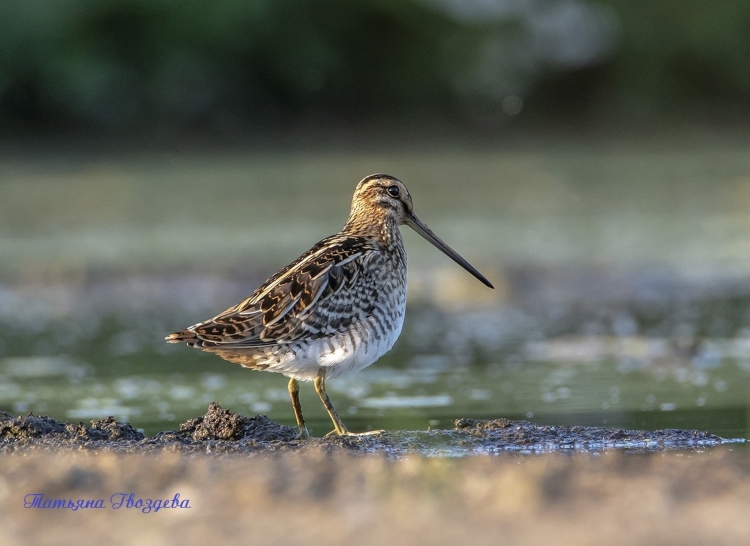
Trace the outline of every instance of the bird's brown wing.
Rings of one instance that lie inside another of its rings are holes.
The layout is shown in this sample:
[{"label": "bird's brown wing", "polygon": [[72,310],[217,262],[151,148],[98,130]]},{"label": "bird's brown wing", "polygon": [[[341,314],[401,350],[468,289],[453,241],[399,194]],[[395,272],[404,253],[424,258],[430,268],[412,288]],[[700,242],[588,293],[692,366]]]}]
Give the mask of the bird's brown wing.
[{"label": "bird's brown wing", "polygon": [[248,298],[211,319],[170,335],[166,339],[171,342],[185,342],[195,347],[237,349],[283,344],[326,336],[344,330],[354,322],[371,314],[377,295],[377,277],[382,269],[377,262],[383,258],[377,246],[370,240],[363,237],[336,235],[321,241],[294,262],[270,278]]}]

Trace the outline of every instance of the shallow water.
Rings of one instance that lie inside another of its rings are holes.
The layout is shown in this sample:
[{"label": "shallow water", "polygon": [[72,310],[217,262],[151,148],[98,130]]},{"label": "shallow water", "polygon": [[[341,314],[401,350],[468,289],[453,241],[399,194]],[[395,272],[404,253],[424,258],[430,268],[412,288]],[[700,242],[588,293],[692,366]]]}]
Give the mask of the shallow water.
[{"label": "shallow water", "polygon": [[[520,146],[503,151],[388,153],[281,153],[129,158],[5,157],[0,165],[0,409],[15,413],[34,412],[74,421],[116,416],[152,434],[203,413],[211,400],[244,415],[263,413],[283,424],[294,424],[284,376],[245,370],[205,353],[164,343],[163,336],[217,313],[250,293],[266,276],[342,224],[356,178],[373,171],[388,171],[409,183],[419,216],[490,278],[498,288],[490,292],[415,235],[405,233],[410,260],[410,297],[404,333],[392,352],[365,371],[327,384],[333,403],[352,430],[451,428],[453,418],[521,418],[544,424],[571,424],[652,429],[668,427],[704,429],[725,437],[750,437],[750,146],[742,140],[681,144],[670,143],[537,148]],[[303,412],[315,434],[328,433],[331,424],[310,385],[302,385]]]},{"label": "shallow water", "polygon": [[[703,429],[724,437],[745,437],[749,435],[750,340],[744,314],[730,321],[730,311],[745,309],[744,297],[674,306],[629,305],[583,308],[558,306],[554,317],[507,305],[490,309],[447,312],[433,306],[411,305],[404,333],[393,351],[365,371],[328,382],[329,395],[351,430],[451,428],[456,418],[522,418],[539,424],[588,425],[641,429],[674,428]],[[40,320],[37,313],[30,322],[6,323],[0,363],[0,410],[21,414],[30,411],[72,421],[97,419],[112,415],[152,434],[203,413],[212,400],[242,415],[265,414],[282,424],[294,424],[284,376],[247,370],[191,348],[165,344],[163,334],[190,323],[193,311],[159,313],[132,310],[153,304],[153,297],[138,303],[131,297],[128,308],[116,316],[98,315],[90,307],[75,318]],[[329,432],[331,424],[310,384],[302,384],[301,398],[304,414],[315,435]],[[716,306],[723,310],[726,337],[709,337]],[[90,286],[77,299],[90,302],[103,287]]]}]

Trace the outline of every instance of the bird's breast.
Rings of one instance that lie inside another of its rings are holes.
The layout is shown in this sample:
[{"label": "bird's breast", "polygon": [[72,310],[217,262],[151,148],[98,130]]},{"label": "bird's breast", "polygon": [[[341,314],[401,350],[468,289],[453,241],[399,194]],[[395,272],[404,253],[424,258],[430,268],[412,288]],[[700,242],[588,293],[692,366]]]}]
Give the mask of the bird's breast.
[{"label": "bird's breast", "polygon": [[399,336],[403,325],[405,313],[405,296],[403,301],[399,301],[388,307],[377,307],[369,317],[354,323],[343,332],[311,344],[302,359],[314,361],[318,366],[327,370],[326,374],[329,378],[360,370],[372,364],[392,348]]},{"label": "bird's breast", "polygon": [[360,293],[370,298],[369,313],[351,323],[340,331],[313,339],[308,339],[289,347],[286,357],[271,365],[269,371],[277,371],[300,380],[312,380],[321,368],[326,368],[326,377],[330,378],[357,371],[369,366],[391,349],[399,336],[404,322],[406,303],[406,277],[404,268],[393,270],[389,263],[381,263],[379,279]]}]

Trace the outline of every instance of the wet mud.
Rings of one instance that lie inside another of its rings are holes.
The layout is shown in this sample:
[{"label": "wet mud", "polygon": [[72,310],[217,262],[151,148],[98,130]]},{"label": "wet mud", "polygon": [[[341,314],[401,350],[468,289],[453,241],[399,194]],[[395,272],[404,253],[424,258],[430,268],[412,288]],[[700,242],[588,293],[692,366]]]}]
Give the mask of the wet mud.
[{"label": "wet mud", "polygon": [[168,452],[222,454],[247,454],[303,451],[317,448],[334,449],[354,453],[377,453],[396,456],[414,453],[433,456],[455,456],[511,452],[523,454],[559,452],[564,453],[580,453],[619,450],[630,452],[651,452],[680,449],[691,449],[745,442],[743,439],[726,439],[703,431],[672,429],[648,431],[575,426],[541,426],[526,421],[457,419],[453,429],[421,431],[383,431],[357,436],[296,439],[296,429],[278,424],[261,415],[250,417],[238,415],[212,402],[205,415],[188,420],[175,431],[163,431],[149,438],[127,423],[118,422],[112,417],[92,421],[90,428],[82,423],[62,423],[49,417],[36,415],[14,416],[0,412],[0,453],[71,450],[124,453],[153,453]]},{"label": "wet mud", "polygon": [[362,436],[297,440],[294,429],[272,422],[264,416],[244,417],[212,404],[205,415],[151,437],[111,418],[84,424],[61,423],[44,416],[0,414],[0,544],[11,546],[73,544],[278,544],[377,545],[426,544],[451,546],[467,543],[479,546],[500,544],[577,546],[661,544],[666,546],[746,544],[750,538],[750,460],[746,449],[724,444],[733,442],[703,432],[676,430],[650,432],[584,427],[548,427],[522,421],[460,419],[451,430],[387,432]]}]

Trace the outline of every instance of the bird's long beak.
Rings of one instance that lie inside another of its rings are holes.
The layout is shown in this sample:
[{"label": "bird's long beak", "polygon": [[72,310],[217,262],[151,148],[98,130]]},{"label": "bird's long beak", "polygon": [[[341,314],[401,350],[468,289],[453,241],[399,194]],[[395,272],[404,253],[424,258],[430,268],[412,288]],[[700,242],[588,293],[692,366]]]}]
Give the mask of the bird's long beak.
[{"label": "bird's long beak", "polygon": [[494,286],[475,268],[470,264],[455,251],[445,243],[436,235],[412,212],[407,218],[405,223],[440,250],[470,273],[480,281],[487,286],[494,289]]}]

